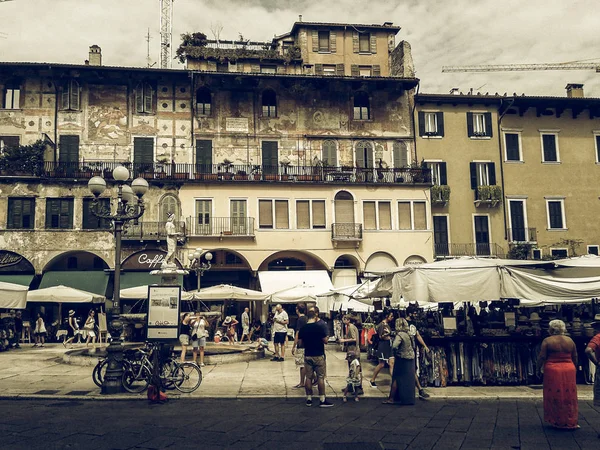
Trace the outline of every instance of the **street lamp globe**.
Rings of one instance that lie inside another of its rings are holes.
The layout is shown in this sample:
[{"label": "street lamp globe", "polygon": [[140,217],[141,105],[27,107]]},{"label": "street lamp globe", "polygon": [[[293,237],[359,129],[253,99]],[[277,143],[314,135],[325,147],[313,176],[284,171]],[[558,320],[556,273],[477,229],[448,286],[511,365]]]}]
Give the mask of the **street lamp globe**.
[{"label": "street lamp globe", "polygon": [[121,165],[118,166],[114,168],[112,174],[114,179],[119,182],[124,182],[128,180],[129,178],[129,170],[125,167]]},{"label": "street lamp globe", "polygon": [[194,259],[200,260],[201,256],[201,252],[198,252],[197,250],[191,255],[193,260]]},{"label": "street lamp globe", "polygon": [[88,188],[92,193],[96,197],[100,195],[104,192],[106,188],[106,184],[105,180],[101,177],[97,176],[93,176],[88,182]]},{"label": "street lamp globe", "polygon": [[211,252],[208,252],[204,255],[206,260],[210,262],[212,260],[213,256]]},{"label": "street lamp globe", "polygon": [[122,197],[124,202],[130,204],[132,204],[135,198],[134,193],[132,189],[129,185],[123,185],[122,188]]},{"label": "street lamp globe", "polygon": [[144,178],[138,177],[132,181],[131,186],[133,192],[138,198],[142,198],[148,190],[149,186],[148,182]]}]

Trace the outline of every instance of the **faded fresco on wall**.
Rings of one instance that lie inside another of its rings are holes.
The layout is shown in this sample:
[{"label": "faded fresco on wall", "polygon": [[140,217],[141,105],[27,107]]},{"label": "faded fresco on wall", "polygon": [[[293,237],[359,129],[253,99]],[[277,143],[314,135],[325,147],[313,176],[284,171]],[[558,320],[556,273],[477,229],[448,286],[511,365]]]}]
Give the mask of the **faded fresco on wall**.
[{"label": "faded fresco on wall", "polygon": [[107,142],[115,144],[127,144],[127,86],[115,86],[89,85],[88,122],[88,140],[98,142]]}]

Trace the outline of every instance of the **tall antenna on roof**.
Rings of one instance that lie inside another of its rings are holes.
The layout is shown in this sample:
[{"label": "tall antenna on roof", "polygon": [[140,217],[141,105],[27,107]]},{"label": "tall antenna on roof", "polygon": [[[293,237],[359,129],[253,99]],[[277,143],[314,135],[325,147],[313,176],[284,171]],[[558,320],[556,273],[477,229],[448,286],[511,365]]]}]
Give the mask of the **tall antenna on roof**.
[{"label": "tall antenna on roof", "polygon": [[147,44],[147,67],[152,67],[156,64],[155,62],[151,62],[150,51],[150,43],[151,37],[150,32],[148,27],[146,38]]},{"label": "tall antenna on roof", "polygon": [[172,59],[171,52],[172,29],[173,5],[174,0],[160,0],[160,32],[161,40],[160,63],[160,68],[171,68]]}]

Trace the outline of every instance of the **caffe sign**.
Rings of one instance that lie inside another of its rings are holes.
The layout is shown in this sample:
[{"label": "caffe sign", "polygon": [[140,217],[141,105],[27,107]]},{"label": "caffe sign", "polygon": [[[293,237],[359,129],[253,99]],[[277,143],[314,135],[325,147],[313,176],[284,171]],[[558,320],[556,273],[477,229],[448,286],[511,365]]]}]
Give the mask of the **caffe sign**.
[{"label": "caffe sign", "polygon": [[0,268],[2,268],[19,264],[24,258],[20,255],[12,252],[6,251],[0,251]]},{"label": "caffe sign", "polygon": [[[131,255],[122,263],[121,268],[123,270],[150,271],[160,269],[161,266],[166,257],[166,252],[162,250],[142,250]],[[178,261],[174,262],[180,267]]]},{"label": "caffe sign", "polygon": [[25,258],[21,255],[17,253],[5,250],[0,250],[0,272],[13,273],[23,273],[32,274],[35,272],[32,264]]}]

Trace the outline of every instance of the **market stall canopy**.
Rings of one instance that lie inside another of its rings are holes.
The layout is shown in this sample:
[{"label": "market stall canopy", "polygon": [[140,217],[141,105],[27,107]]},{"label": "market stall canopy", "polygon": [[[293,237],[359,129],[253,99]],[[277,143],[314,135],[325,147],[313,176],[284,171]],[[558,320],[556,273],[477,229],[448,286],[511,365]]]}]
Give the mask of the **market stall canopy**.
[{"label": "market stall canopy", "polygon": [[261,291],[266,294],[270,294],[298,286],[305,285],[310,288],[313,295],[317,295],[319,293],[326,292],[333,289],[333,285],[327,271],[323,270],[308,270],[304,271],[259,271],[258,274],[261,286]]},{"label": "market stall canopy", "polygon": [[94,293],[60,285],[32,291],[29,291],[27,295],[27,302],[42,302],[65,303],[102,303],[106,300],[104,296],[100,296]]},{"label": "market stall canopy", "polygon": [[[303,284],[297,286],[291,287],[271,294],[267,296],[266,301],[273,303],[284,303],[317,302],[317,296],[314,292],[314,286]],[[320,309],[327,307],[327,302],[320,302],[318,305]]]},{"label": "market stall canopy", "polygon": [[[143,285],[141,286],[136,286],[120,290],[120,299],[148,299],[148,285]],[[186,301],[193,300],[193,296],[190,292],[182,291],[181,294],[181,299]]]},{"label": "market stall canopy", "polygon": [[[123,271],[125,272],[121,272],[120,281],[120,286],[122,291],[129,288],[136,287],[151,285],[159,283],[161,279],[160,276],[154,275],[147,271],[127,272]],[[177,284],[183,285],[183,275],[177,275]],[[147,295],[143,298],[147,298]]]},{"label": "market stall canopy", "polygon": [[58,286],[65,286],[89,292],[104,297],[106,293],[107,286],[109,279],[108,273],[101,270],[93,271],[49,271],[45,272],[40,284],[39,289],[43,289]]},{"label": "market stall canopy", "polygon": [[210,301],[234,300],[235,301],[264,301],[267,296],[264,292],[257,291],[238,287],[226,284],[222,284],[220,285],[203,288],[198,291],[190,291],[186,293],[191,296],[193,300]]},{"label": "market stall canopy", "polygon": [[575,257],[551,261],[558,267],[595,267],[600,268],[600,256],[588,254],[583,256]]},{"label": "market stall canopy", "polygon": [[331,306],[331,311],[340,311],[345,312],[349,311],[358,312],[372,312],[375,310],[374,306],[366,304],[356,300],[346,298],[345,300],[335,301],[332,307]]},{"label": "market stall canopy", "polygon": [[27,300],[28,287],[23,285],[3,282],[0,282],[0,308],[13,309],[25,309]]}]

